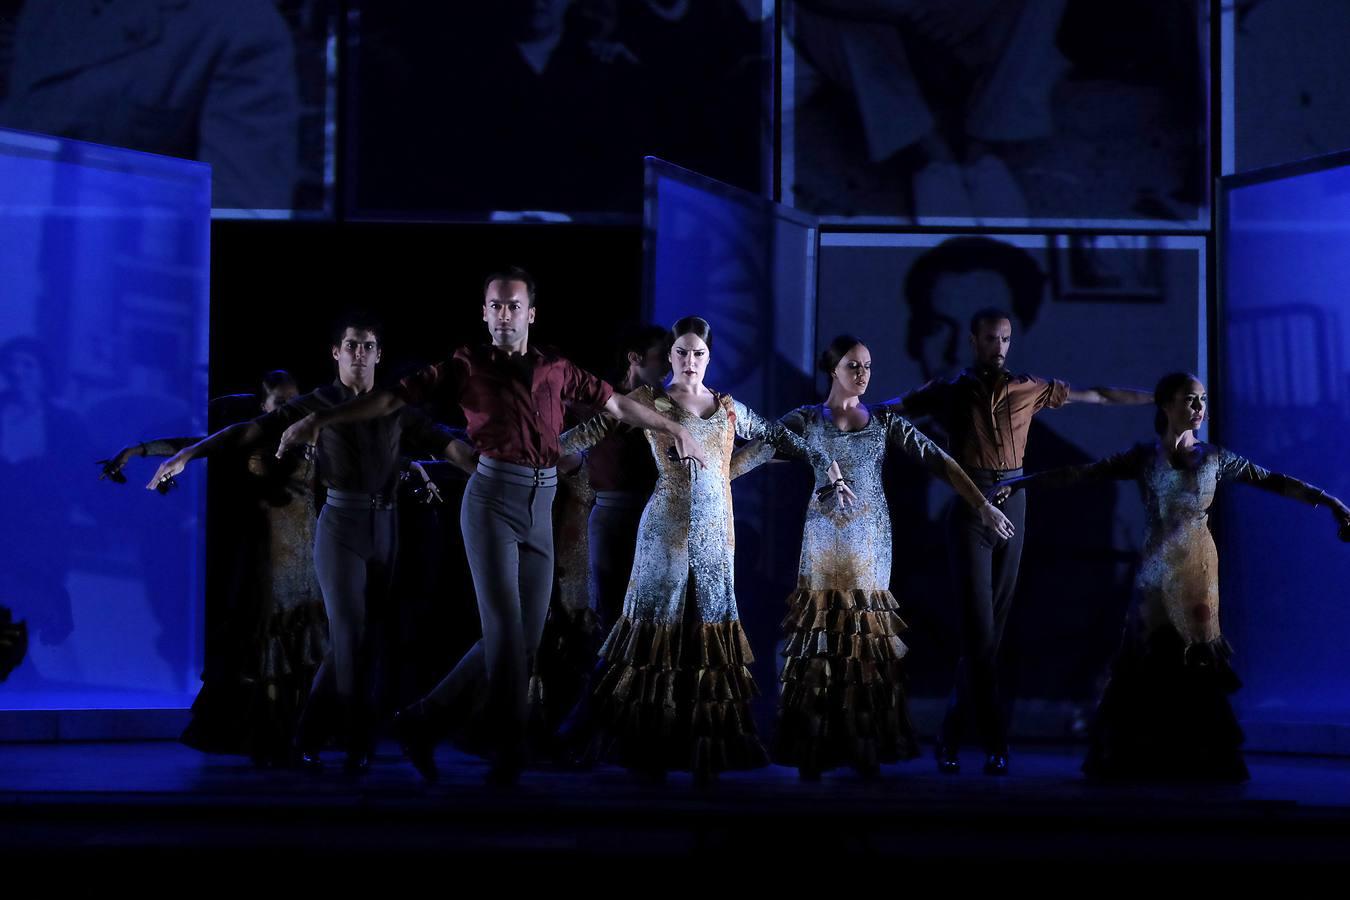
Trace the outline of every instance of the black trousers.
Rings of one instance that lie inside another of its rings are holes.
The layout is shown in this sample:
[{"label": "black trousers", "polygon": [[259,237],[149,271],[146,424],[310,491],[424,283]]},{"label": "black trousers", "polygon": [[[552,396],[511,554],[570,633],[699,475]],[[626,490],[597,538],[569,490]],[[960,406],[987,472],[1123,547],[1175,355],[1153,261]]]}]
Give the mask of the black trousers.
[{"label": "black trousers", "polygon": [[468,484],[461,507],[461,524],[484,635],[423,700],[439,710],[458,705],[466,690],[479,690],[486,675],[486,724],[491,753],[512,763],[522,751],[528,712],[527,688],[531,662],[540,642],[552,588],[553,574],[552,508],[556,489],[556,470],[535,470],[483,458]]},{"label": "black trousers", "polygon": [[372,623],[385,611],[392,585],[397,545],[397,511],[392,508],[377,509],[337,506],[332,499],[319,515],[314,544],[314,564],[329,623],[330,649],[317,672],[297,729],[297,742],[303,750],[318,750],[327,735],[337,731],[348,753],[368,753],[373,749],[375,733],[375,641],[372,637]]},{"label": "black trousers", "polygon": [[[1007,752],[1007,711],[1013,698],[1000,695],[997,679],[997,657],[1014,595],[1023,547],[1026,500],[1025,491],[1013,494],[1001,507],[1017,531],[1012,539],[1004,542],[982,523],[974,511],[961,501],[954,504],[948,518],[948,542],[953,579],[957,593],[961,619],[961,657],[939,740],[948,746],[959,747],[969,725],[972,721],[985,753]],[[967,474],[984,490],[1005,479],[1021,476],[1021,469],[995,474],[974,469]]]},{"label": "black trousers", "polygon": [[596,501],[588,520],[588,544],[590,568],[590,602],[604,631],[611,628],[621,613],[633,566],[638,528],[648,497],[644,494],[625,492],[598,492]]}]

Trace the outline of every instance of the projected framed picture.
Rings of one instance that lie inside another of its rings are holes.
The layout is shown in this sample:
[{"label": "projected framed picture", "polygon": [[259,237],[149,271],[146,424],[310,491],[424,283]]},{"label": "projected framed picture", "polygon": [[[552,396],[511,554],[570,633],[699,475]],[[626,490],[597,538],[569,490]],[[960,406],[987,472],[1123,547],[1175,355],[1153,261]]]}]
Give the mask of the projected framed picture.
[{"label": "projected framed picture", "polygon": [[764,187],[772,91],[773,3],[762,0],[592,2],[580,0],[462,4],[353,0],[349,18],[347,148],[353,214],[364,217],[513,222],[641,221],[644,156],[657,156],[758,194]]},{"label": "projected framed picture", "polygon": [[8,22],[0,10],[0,37],[9,36],[0,54],[0,126],[210,163],[212,167],[212,204],[217,216],[283,218],[295,215],[322,215],[332,212],[336,58],[332,54],[339,0],[238,0],[228,3],[166,3],[155,0],[122,0],[116,3],[71,4],[25,3]]},{"label": "projected framed picture", "polygon": [[782,48],[781,201],[832,222],[933,226],[1075,226],[1201,230],[1208,227],[1208,139],[1209,3],[1204,0],[1104,4],[1074,0],[1038,0],[1026,3],[950,2],[943,0],[891,3],[786,0]]}]

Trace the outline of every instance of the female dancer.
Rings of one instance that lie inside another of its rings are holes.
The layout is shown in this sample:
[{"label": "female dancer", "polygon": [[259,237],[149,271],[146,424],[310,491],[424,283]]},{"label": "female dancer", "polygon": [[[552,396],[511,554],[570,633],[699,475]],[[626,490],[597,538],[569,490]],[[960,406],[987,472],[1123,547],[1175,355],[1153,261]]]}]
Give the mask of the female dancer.
[{"label": "female dancer", "polygon": [[[192,707],[192,719],[180,740],[203,753],[247,753],[258,766],[287,765],[292,761],[294,736],[300,709],[327,648],[327,623],[311,555],[317,516],[314,498],[313,463],[297,452],[278,460],[270,450],[254,448],[246,459],[248,477],[237,482],[241,541],[234,546],[227,615],[221,621],[225,634],[214,636],[220,658],[204,673],[202,688]],[[125,448],[110,460],[101,461],[104,479],[125,483],[122,471],[132,457],[169,457],[203,438],[161,438]],[[297,394],[296,382],[286,371],[278,370],[263,376],[260,410],[265,414],[285,404]]]},{"label": "female dancer", "polygon": [[[913,758],[918,750],[904,695],[901,662],[907,649],[897,634],[906,629],[889,588],[892,553],[891,519],[881,480],[885,453],[894,450],[907,454],[955,489],[991,532],[1006,540],[1014,527],[946,453],[891,407],[860,402],[870,380],[871,358],[868,348],[856,337],[841,334],[820,354],[819,367],[831,380],[825,404],[800,407],[779,421],[824,456],[837,460],[846,480],[864,500],[843,512],[830,504],[829,485],[808,509],[800,558],[798,588],[788,599],[789,612],[783,624],[787,638],[775,749],[776,762],[797,766],[802,779],[815,780],[823,770],[849,763],[867,778],[876,775],[879,764]],[[773,454],[752,444],[738,453],[733,471],[739,474]]]},{"label": "female dancer", "polygon": [[1137,480],[1146,509],[1144,557],[1135,586],[1140,600],[1131,615],[1094,723],[1089,753],[1082,769],[1090,777],[1106,779],[1173,779],[1240,782],[1250,777],[1239,748],[1243,737],[1227,697],[1241,685],[1229,664],[1231,648],[1220,632],[1216,549],[1206,523],[1218,483],[1229,479],[1244,482],[1314,506],[1329,507],[1345,538],[1350,537],[1350,510],[1339,499],[1294,478],[1268,471],[1231,452],[1199,440],[1194,433],[1205,418],[1208,402],[1204,385],[1190,373],[1172,373],[1161,379],[1155,390],[1157,440],[1094,463],[1042,473],[1013,481],[995,490],[995,501],[1030,484],[1070,485],[1094,479]]},{"label": "female dancer", "polygon": [[[734,438],[759,439],[791,455],[810,459],[819,475],[836,474],[839,469],[779,424],[768,422],[738,402],[705,386],[702,380],[711,355],[711,328],[705,320],[691,316],[679,320],[672,329],[668,354],[673,374],[667,388],[640,387],[629,397],[684,426],[705,452],[709,466],[700,472],[686,460],[674,458],[672,441],[663,434],[646,433],[658,470],[658,481],[640,521],[633,569],[622,612],[601,649],[602,671],[594,701],[598,722],[615,758],[631,769],[659,776],[671,768],[691,770],[699,783],[721,770],[750,768],[768,764],[747,706],[757,689],[747,667],[754,657],[740,625],[733,584],[734,541],[730,467]],[[600,439],[613,426],[610,419],[596,418],[564,435],[564,452],[577,452]],[[840,503],[853,498],[846,485],[839,484]]]}]

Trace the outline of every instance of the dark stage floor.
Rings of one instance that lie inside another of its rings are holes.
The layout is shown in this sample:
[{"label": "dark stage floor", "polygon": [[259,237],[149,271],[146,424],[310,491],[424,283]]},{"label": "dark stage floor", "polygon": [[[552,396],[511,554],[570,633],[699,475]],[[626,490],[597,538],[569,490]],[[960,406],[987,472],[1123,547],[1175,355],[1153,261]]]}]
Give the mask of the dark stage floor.
[{"label": "dark stage floor", "polygon": [[585,773],[530,771],[513,790],[483,786],[484,764],[443,749],[443,782],[428,788],[387,744],[367,777],[256,770],[234,757],[207,757],[168,741],[136,743],[0,744],[0,854],[10,859],[134,860],[172,853],[175,859],[327,858],[360,861],[501,857],[523,862],[552,857],[563,867],[595,868],[598,856],[636,864],[731,848],[741,860],[772,859],[776,870],[858,853],[902,857],[910,867],[949,866],[958,862],[1102,862],[1118,864],[1350,860],[1350,760],[1252,755],[1253,782],[1243,787],[1105,787],[1079,779],[1077,748],[1022,749],[1013,757],[1014,773],[1005,779],[985,778],[973,753],[960,776],[939,776],[928,759],[888,769],[878,784],[840,773],[806,785],[784,767],[726,775],[713,787],[695,788],[687,775],[672,775],[665,784],[643,783],[612,767]]}]

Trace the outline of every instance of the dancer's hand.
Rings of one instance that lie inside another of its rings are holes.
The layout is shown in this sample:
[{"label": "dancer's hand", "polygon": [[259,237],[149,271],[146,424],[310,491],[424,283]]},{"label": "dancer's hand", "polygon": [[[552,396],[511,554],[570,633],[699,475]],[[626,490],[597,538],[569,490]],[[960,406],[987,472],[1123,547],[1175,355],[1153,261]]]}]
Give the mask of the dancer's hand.
[{"label": "dancer's hand", "polygon": [[834,489],[833,493],[837,510],[842,512],[857,503],[857,497],[844,477],[836,459],[831,463],[827,475]]},{"label": "dancer's hand", "polygon": [[1337,523],[1338,529],[1338,535],[1342,541],[1350,542],[1350,508],[1337,498],[1328,496],[1328,504]]},{"label": "dancer's hand", "polygon": [[168,459],[160,465],[146,486],[146,490],[157,490],[163,493],[173,486],[175,477],[183,472],[188,464],[193,458],[188,447]]},{"label": "dancer's hand", "polygon": [[1010,540],[1015,535],[1015,529],[1008,517],[989,500],[979,510],[979,516],[983,524],[1003,540]]},{"label": "dancer's hand", "polygon": [[690,463],[691,475],[695,473],[697,468],[707,468],[707,459],[701,446],[693,436],[682,426],[677,426],[677,430],[674,435],[674,450],[677,460]]},{"label": "dancer's hand", "polygon": [[287,450],[293,447],[304,447],[307,455],[316,443],[319,431],[314,414],[310,413],[297,421],[285,430],[280,439],[276,453],[276,458],[281,459]]},{"label": "dancer's hand", "polygon": [[110,459],[100,460],[95,463],[103,467],[99,479],[102,480],[106,479],[118,484],[125,484],[127,479],[122,470],[133,455],[145,455],[132,452],[139,449],[140,445],[123,448],[120,452]]}]

